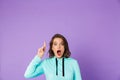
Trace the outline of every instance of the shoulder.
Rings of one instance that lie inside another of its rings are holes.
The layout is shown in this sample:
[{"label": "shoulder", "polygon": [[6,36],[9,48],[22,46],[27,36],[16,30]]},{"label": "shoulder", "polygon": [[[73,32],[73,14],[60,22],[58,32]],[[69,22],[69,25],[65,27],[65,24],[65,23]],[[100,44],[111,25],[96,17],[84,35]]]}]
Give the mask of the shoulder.
[{"label": "shoulder", "polygon": [[65,58],[65,60],[73,64],[74,64],[78,63],[76,59],[69,57],[71,58]]},{"label": "shoulder", "polygon": [[[72,58],[67,58],[66,60],[67,64],[71,65],[71,67],[73,67],[76,71],[76,69],[79,70],[79,63],[76,59]],[[67,61],[68,61],[68,62],[67,63]]]},{"label": "shoulder", "polygon": [[50,58],[49,58],[49,57],[44,60],[49,61],[54,59],[54,57]]},{"label": "shoulder", "polygon": [[46,58],[43,60],[46,64],[46,62],[51,62],[52,61],[53,63],[54,58]]}]

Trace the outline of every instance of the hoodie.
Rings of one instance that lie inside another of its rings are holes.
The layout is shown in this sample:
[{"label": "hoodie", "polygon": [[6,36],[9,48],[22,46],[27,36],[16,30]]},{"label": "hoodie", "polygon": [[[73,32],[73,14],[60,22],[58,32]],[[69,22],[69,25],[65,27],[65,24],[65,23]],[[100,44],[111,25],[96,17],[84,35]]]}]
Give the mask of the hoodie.
[{"label": "hoodie", "polygon": [[49,58],[42,60],[40,57],[36,56],[35,56],[28,66],[25,72],[24,77],[27,78],[33,78],[43,74],[45,74],[46,78],[46,80],[82,80],[79,67],[78,63],[75,59],[71,58],[60,58],[52,57],[54,58]]}]

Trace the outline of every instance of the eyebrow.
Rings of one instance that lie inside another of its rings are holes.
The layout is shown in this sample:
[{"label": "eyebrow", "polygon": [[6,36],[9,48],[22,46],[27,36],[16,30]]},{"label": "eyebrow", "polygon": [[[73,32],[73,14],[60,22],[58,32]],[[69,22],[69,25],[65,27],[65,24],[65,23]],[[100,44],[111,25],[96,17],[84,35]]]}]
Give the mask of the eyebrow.
[{"label": "eyebrow", "polygon": [[[57,41],[53,41],[53,43],[59,43]],[[64,43],[64,41],[59,42],[62,43]]]}]

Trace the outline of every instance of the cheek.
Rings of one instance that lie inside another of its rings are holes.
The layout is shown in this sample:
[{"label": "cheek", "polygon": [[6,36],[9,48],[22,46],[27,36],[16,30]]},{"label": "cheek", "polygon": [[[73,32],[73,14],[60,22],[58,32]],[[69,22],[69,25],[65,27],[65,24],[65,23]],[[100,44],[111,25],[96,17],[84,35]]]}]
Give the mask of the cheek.
[{"label": "cheek", "polygon": [[66,48],[62,47],[63,52],[64,54],[65,49]]},{"label": "cheek", "polygon": [[65,50],[65,47],[64,46],[61,48]]},{"label": "cheek", "polygon": [[53,52],[57,49],[55,48],[57,47],[53,46],[52,47]]}]

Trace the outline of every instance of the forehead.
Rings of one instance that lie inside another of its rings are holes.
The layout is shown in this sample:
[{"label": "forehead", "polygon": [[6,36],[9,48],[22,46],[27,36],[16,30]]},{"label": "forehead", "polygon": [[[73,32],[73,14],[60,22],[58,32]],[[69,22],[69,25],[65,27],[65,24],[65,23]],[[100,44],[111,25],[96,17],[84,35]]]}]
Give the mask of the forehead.
[{"label": "forehead", "polygon": [[63,42],[63,39],[61,38],[55,38],[54,37],[53,42]]}]

